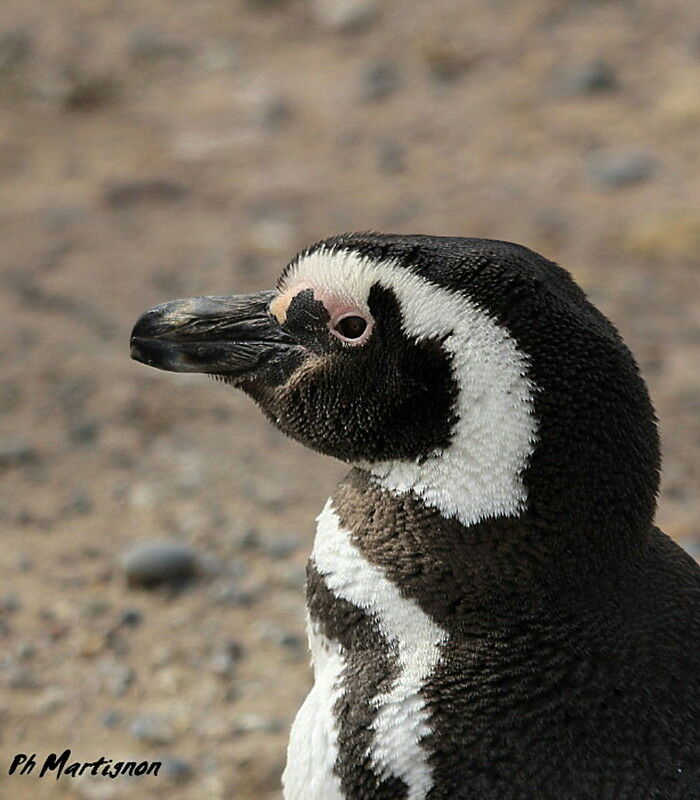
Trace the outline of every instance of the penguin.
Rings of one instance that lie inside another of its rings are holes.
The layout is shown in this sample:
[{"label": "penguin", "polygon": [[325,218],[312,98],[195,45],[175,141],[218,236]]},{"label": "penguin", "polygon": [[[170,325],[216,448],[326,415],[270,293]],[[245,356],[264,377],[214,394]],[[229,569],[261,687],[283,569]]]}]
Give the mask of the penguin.
[{"label": "penguin", "polygon": [[522,245],[482,239],[352,232],[320,241],[292,258],[273,291],[180,300],[157,306],[138,319],[131,338],[132,358],[163,370],[208,373],[246,392],[279,429],[305,446],[348,463],[350,471],[321,511],[307,573],[308,626],[315,683],[292,725],[283,782],[285,800],[692,800],[700,797],[700,567],[653,523],[661,470],[655,413],[635,360],[612,324],[592,305],[567,271]]}]

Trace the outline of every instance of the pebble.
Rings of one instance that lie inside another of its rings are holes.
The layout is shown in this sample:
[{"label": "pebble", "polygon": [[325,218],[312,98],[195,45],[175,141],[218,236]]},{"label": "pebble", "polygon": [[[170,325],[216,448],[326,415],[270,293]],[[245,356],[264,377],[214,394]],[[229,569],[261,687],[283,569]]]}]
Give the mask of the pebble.
[{"label": "pebble", "polygon": [[598,153],[590,157],[588,163],[588,171],[591,178],[597,183],[602,186],[614,188],[622,187],[645,181],[651,177],[654,171],[655,164],[653,159],[645,153],[621,151],[617,153]]},{"label": "pebble", "polygon": [[99,422],[94,419],[86,419],[78,423],[71,428],[69,435],[72,441],[79,444],[88,444],[93,442],[98,438],[100,427]]},{"label": "pebble", "polygon": [[256,600],[256,593],[250,589],[242,588],[237,580],[230,579],[224,585],[216,589],[214,595],[214,600],[218,603],[233,606],[248,607],[254,604]]},{"label": "pebble", "polygon": [[163,745],[170,744],[174,738],[174,734],[171,727],[162,716],[155,714],[147,714],[135,718],[130,725],[130,732],[134,738],[152,745]]},{"label": "pebble", "polygon": [[285,648],[297,652],[306,652],[307,646],[305,639],[294,632],[286,630],[272,621],[258,620],[254,626],[256,631],[261,640],[272,642]]},{"label": "pebble", "polygon": [[259,113],[260,124],[267,130],[272,132],[280,130],[288,124],[294,116],[293,109],[289,101],[282,97],[274,97],[263,103]]},{"label": "pebble", "polygon": [[32,700],[31,705],[31,710],[34,715],[41,717],[54,712],[66,705],[66,694],[64,690],[58,687],[49,687]]},{"label": "pebble", "polygon": [[37,453],[34,447],[22,438],[9,436],[5,438],[0,439],[0,469],[14,467],[33,462],[37,460]]},{"label": "pebble", "polygon": [[318,21],[327,29],[335,32],[346,33],[353,33],[358,32],[366,28],[378,18],[380,11],[380,5],[378,0],[316,0],[314,8]]},{"label": "pebble", "polygon": [[392,175],[401,173],[405,171],[405,152],[402,146],[393,140],[387,139],[379,142],[377,155],[379,169],[385,174]]},{"label": "pebble", "polygon": [[7,681],[8,687],[12,689],[25,690],[32,690],[37,689],[39,685],[34,675],[28,668],[17,665],[13,665],[8,672]]},{"label": "pebble", "polygon": [[441,40],[434,40],[423,44],[423,55],[432,79],[437,83],[450,83],[456,81],[473,66],[476,61],[475,53],[452,43]]},{"label": "pebble", "polygon": [[563,93],[571,95],[587,95],[608,92],[617,88],[617,81],[615,73],[611,65],[603,60],[595,60],[572,71],[565,77],[561,84],[560,89]]},{"label": "pebble", "polygon": [[123,721],[123,715],[119,712],[115,710],[107,710],[101,717],[101,724],[106,728],[113,729],[119,726]]},{"label": "pebble", "polygon": [[195,493],[201,489],[207,483],[206,468],[206,460],[201,453],[194,451],[187,451],[177,454],[172,464],[173,470],[173,484],[174,488],[183,493]]},{"label": "pebble", "polygon": [[288,557],[298,550],[300,543],[298,538],[292,535],[286,535],[288,536],[276,537],[265,543],[264,548],[265,552],[272,558],[278,560],[282,560]]},{"label": "pebble", "polygon": [[18,383],[5,380],[0,385],[0,413],[7,413],[19,407],[22,397],[22,391]]},{"label": "pebble", "polygon": [[61,97],[64,107],[70,111],[87,112],[99,107],[113,103],[120,95],[120,85],[116,78],[110,75],[89,75],[76,74],[71,76],[69,83]]},{"label": "pebble", "polygon": [[242,549],[252,549],[257,548],[260,544],[260,538],[258,529],[253,527],[246,527],[239,535],[235,536],[235,540],[236,546]]},{"label": "pebble", "polygon": [[0,34],[0,74],[8,74],[14,71],[25,63],[28,59],[31,53],[31,40],[28,34],[22,31],[10,31]]},{"label": "pebble", "polygon": [[210,661],[210,669],[216,674],[223,677],[227,677],[231,675],[234,665],[234,660],[229,653],[222,651],[213,655]]},{"label": "pebble", "polygon": [[104,680],[107,689],[114,697],[122,697],[134,682],[136,678],[134,670],[122,663],[111,661],[106,661],[100,664],[100,672]]},{"label": "pebble", "polygon": [[223,677],[230,676],[236,663],[241,659],[243,651],[241,645],[237,642],[229,642],[226,646],[215,653],[210,660],[210,667],[214,673]]},{"label": "pebble", "polygon": [[87,601],[81,609],[81,615],[88,618],[93,618],[103,616],[111,607],[110,603],[102,598]]},{"label": "pebble", "polygon": [[14,592],[8,592],[0,596],[0,613],[14,613],[22,608],[22,603],[18,594]]},{"label": "pebble", "polygon": [[93,504],[92,500],[88,494],[82,491],[76,491],[70,495],[65,511],[69,514],[75,514],[81,516],[87,515],[91,513],[93,509]]},{"label": "pebble", "polygon": [[285,723],[279,719],[251,713],[240,716],[235,722],[233,726],[233,732],[238,735],[254,732],[265,732],[274,733],[279,732],[285,729]]},{"label": "pebble", "polygon": [[370,101],[374,101],[382,99],[388,96],[397,90],[400,86],[400,81],[397,67],[394,62],[382,60],[369,65],[365,70],[362,80],[362,96],[364,100]]},{"label": "pebble", "polygon": [[130,586],[152,587],[158,584],[179,582],[193,577],[197,571],[197,555],[187,544],[173,541],[155,541],[137,544],[122,556],[122,566]]},{"label": "pebble", "polygon": [[185,783],[192,777],[194,771],[192,765],[187,761],[177,756],[166,756],[161,758],[162,764],[160,775],[162,775],[171,782],[178,785]]},{"label": "pebble", "polygon": [[157,30],[149,27],[139,27],[131,32],[128,42],[128,53],[134,59],[146,61],[154,61],[166,58],[187,58],[190,52],[188,46],[182,42],[167,38]]},{"label": "pebble", "polygon": [[143,614],[139,609],[133,608],[127,608],[122,611],[118,620],[118,625],[133,628],[137,627],[143,622]]},{"label": "pebble", "polygon": [[212,44],[201,52],[198,58],[199,63],[203,69],[209,72],[213,72],[230,71],[239,65],[240,61],[240,52],[239,45],[232,41],[220,41]]},{"label": "pebble", "polygon": [[158,205],[169,204],[183,200],[190,194],[190,188],[182,182],[167,178],[152,178],[148,179],[136,179],[111,182],[103,188],[103,201],[107,208],[114,210],[121,209],[140,204],[151,204]]}]

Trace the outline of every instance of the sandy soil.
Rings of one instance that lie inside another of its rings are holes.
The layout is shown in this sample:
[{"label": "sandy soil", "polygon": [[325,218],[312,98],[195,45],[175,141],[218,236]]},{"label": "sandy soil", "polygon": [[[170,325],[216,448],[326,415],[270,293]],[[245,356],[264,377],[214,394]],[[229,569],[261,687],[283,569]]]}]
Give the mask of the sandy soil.
[{"label": "sandy soil", "polygon": [[[172,297],[268,288],[295,250],[333,232],[362,229],[482,236],[519,241],[566,265],[620,329],[638,357],[659,413],[666,465],[658,518],[663,528],[695,553],[700,551],[698,484],[700,285],[700,5],[677,0],[626,2],[347,0],[51,0],[10,0],[0,5],[0,508],[3,542],[0,552],[0,796],[18,798],[277,798],[289,722],[310,684],[303,629],[303,569],[317,511],[344,468],[283,439],[244,397],[207,379],[156,373],[128,360],[128,331],[143,309]],[[10,759],[16,752],[59,752],[69,746],[75,758],[164,759],[163,777],[113,781],[7,776]],[[172,538],[190,545],[203,563],[202,575],[186,587],[148,591],[128,586],[119,560],[135,543]]]}]

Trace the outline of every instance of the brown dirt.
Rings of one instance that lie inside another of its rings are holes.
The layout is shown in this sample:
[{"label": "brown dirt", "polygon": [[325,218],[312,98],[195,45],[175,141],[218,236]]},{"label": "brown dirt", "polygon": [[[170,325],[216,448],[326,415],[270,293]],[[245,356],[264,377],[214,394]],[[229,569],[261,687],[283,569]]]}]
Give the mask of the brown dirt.
[{"label": "brown dirt", "polygon": [[[144,308],[172,297],[268,288],[295,250],[333,232],[362,229],[482,236],[519,241],[566,265],[621,330],[643,366],[660,417],[666,463],[658,522],[687,547],[699,547],[698,513],[700,208],[700,5],[675,0],[612,2],[387,0],[361,30],[343,33],[323,25],[314,2],[298,0],[151,0],[26,0],[0,4],[0,443],[2,546],[0,553],[0,796],[18,798],[276,798],[289,723],[310,683],[303,637],[303,569],[315,516],[344,467],[283,439],[241,395],[205,379],[160,374],[128,360],[129,327]],[[60,751],[69,746],[77,759],[177,756],[193,768],[188,780],[80,781],[6,776],[12,753]],[[181,592],[130,590],[119,566],[119,556],[137,541],[179,537],[211,561],[209,573]],[[616,76],[612,86],[590,92],[576,83],[583,69],[602,58]],[[155,714],[163,744],[135,737],[131,726]],[[600,172],[610,158],[619,173],[630,158],[640,169],[627,184]],[[141,611],[141,624],[119,623],[127,609]],[[243,649],[229,666],[225,652],[230,642]],[[379,62],[390,81],[366,75]]]}]

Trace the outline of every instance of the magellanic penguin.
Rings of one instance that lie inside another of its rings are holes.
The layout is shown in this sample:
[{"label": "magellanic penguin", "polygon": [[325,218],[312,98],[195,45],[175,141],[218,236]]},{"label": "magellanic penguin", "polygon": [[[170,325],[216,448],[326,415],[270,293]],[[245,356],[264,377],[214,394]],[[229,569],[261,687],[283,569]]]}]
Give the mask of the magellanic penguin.
[{"label": "magellanic penguin", "polygon": [[308,623],[315,682],[293,725],[283,781],[286,800],[693,800],[700,797],[700,567],[653,524],[660,465],[654,410],[633,358],[613,326],[588,300],[565,270],[520,245],[488,240],[360,233],[329,238],[298,254],[285,269],[275,290],[241,296],[203,297],[164,303],[143,315],[132,332],[132,357],[166,370],[213,373],[250,394],[279,429],[309,447],[343,460],[353,467],[321,513],[307,572]]}]

